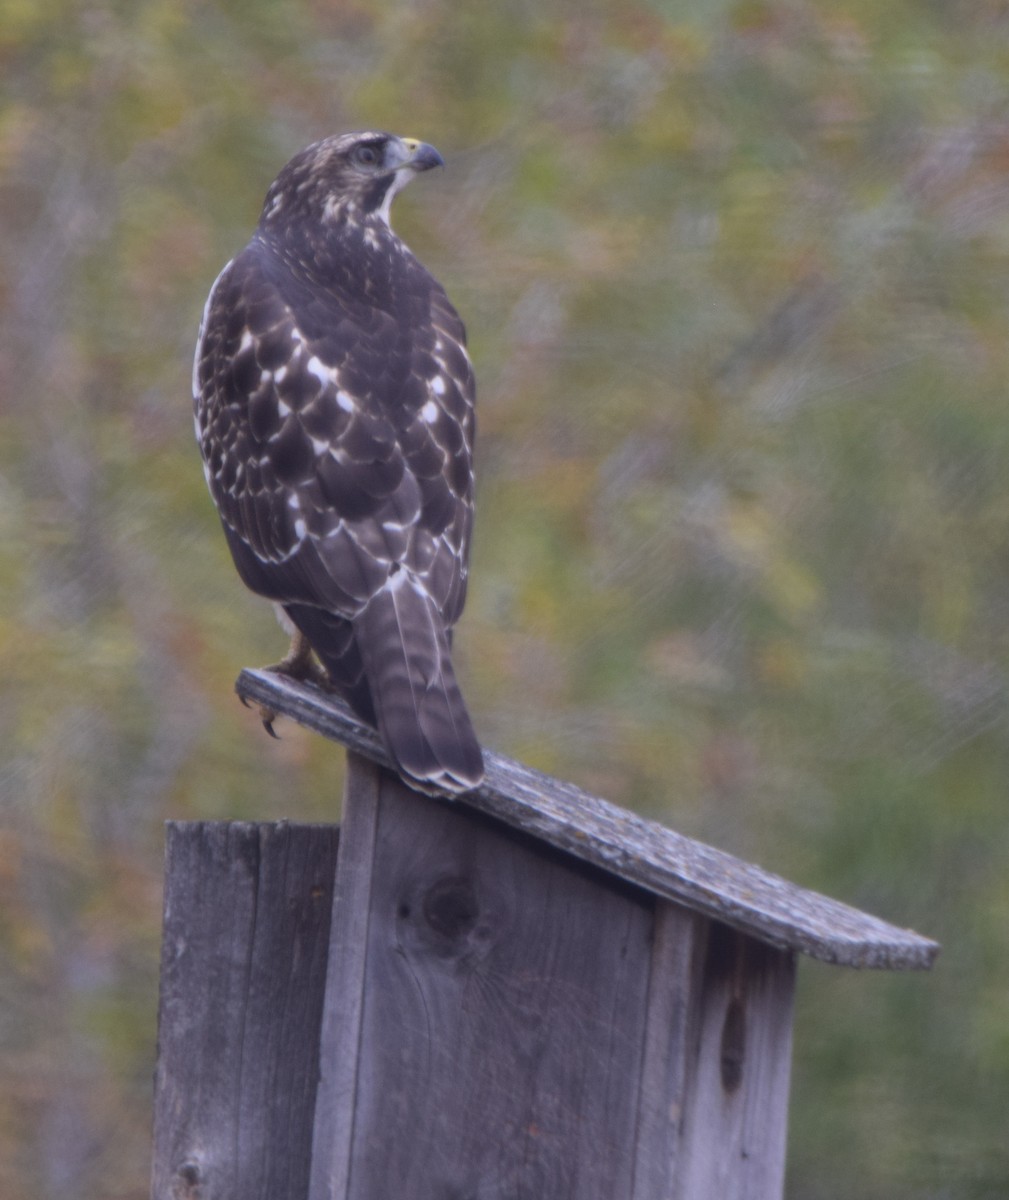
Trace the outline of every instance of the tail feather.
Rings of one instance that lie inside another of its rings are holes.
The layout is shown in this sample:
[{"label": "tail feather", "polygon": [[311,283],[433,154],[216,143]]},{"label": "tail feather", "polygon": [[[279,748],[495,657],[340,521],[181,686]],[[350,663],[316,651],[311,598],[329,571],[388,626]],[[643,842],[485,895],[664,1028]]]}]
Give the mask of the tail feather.
[{"label": "tail feather", "polygon": [[433,600],[402,568],[374,595],[353,623],[381,735],[400,772],[422,790],[462,792],[478,786],[484,775],[483,758],[452,665],[448,633]]}]

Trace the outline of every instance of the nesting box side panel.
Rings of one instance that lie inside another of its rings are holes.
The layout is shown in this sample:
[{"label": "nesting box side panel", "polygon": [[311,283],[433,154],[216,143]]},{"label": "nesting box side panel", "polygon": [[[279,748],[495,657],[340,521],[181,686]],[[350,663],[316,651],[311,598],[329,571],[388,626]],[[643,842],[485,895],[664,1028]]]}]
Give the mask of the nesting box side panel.
[{"label": "nesting box side panel", "polygon": [[[313,1192],[313,1200],[364,1200],[409,1195],[412,1200],[442,1200],[446,1197],[578,1196],[579,1200],[631,1200],[636,1126],[647,1009],[653,914],[650,898],[457,804],[420,797],[383,771],[374,836],[347,1191]],[[317,1120],[315,1153],[322,1152],[326,1130]],[[344,827],[358,820],[348,807]],[[341,1119],[330,1105],[329,1119]]]},{"label": "nesting box side panel", "polygon": [[692,1034],[697,1030],[692,995],[700,976],[697,960],[704,949],[708,920],[671,901],[656,900],[644,1060],[642,1069],[633,1200],[667,1200],[671,1197],[679,1157]]},{"label": "nesting box side panel", "polygon": [[705,921],[704,940],[695,959],[697,966],[679,1154],[673,1197],[677,1200],[779,1200],[783,1196],[792,1037],[795,957],[717,922]]},{"label": "nesting box side panel", "polygon": [[338,833],[336,826],[255,825],[244,823],[169,824],[155,1098],[152,1197],[156,1200],[211,1196],[219,1200],[303,1200],[307,1194],[318,1055]]}]

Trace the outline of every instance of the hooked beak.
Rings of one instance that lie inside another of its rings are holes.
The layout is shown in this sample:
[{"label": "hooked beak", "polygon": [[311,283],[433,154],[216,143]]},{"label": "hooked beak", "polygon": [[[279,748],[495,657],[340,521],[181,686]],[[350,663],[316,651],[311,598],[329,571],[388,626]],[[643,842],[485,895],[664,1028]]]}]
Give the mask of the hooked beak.
[{"label": "hooked beak", "polygon": [[408,168],[418,173],[427,170],[444,165],[444,161],[440,153],[430,144],[411,138],[401,138],[402,143],[409,153],[409,157],[402,163],[399,169]]}]

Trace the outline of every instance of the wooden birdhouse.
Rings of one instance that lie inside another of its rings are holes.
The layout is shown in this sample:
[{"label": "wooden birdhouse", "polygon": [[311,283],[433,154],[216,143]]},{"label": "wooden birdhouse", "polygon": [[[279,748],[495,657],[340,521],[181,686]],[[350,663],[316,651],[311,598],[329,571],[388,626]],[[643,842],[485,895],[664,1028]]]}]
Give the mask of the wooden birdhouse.
[{"label": "wooden birdhouse", "polygon": [[927,969],[937,944],[798,886],[505,758],[488,753],[486,784],[458,801],[430,799],[408,789],[390,771],[378,738],[329,695],[266,672],[246,671],[238,692],[346,745],[350,751],[342,826],[179,824],[169,826],[156,1098],[153,1197],[162,1200],[777,1200],[783,1193],[796,953],[851,967]]}]

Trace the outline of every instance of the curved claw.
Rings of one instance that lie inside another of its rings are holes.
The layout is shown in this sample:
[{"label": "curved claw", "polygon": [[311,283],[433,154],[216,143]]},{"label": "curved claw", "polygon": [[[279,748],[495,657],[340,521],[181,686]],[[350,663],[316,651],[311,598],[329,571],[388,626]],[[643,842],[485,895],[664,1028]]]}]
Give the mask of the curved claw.
[{"label": "curved claw", "polygon": [[[282,740],[273,727],[274,722],[279,714],[275,711],[261,704],[257,706],[262,724],[267,733],[276,740]],[[251,709],[253,706],[245,696],[239,694],[239,698],[244,707]]]},{"label": "curved claw", "polygon": [[[280,662],[261,669],[288,676],[299,681],[309,681],[324,689],[328,686],[328,677],[324,669],[312,657],[312,650],[309,642],[297,628],[293,633],[289,652]],[[273,725],[279,713],[260,703],[258,708],[263,727],[272,738],[281,740],[280,735],[274,730]],[[240,695],[243,705],[248,708],[254,707],[245,697]]]}]

